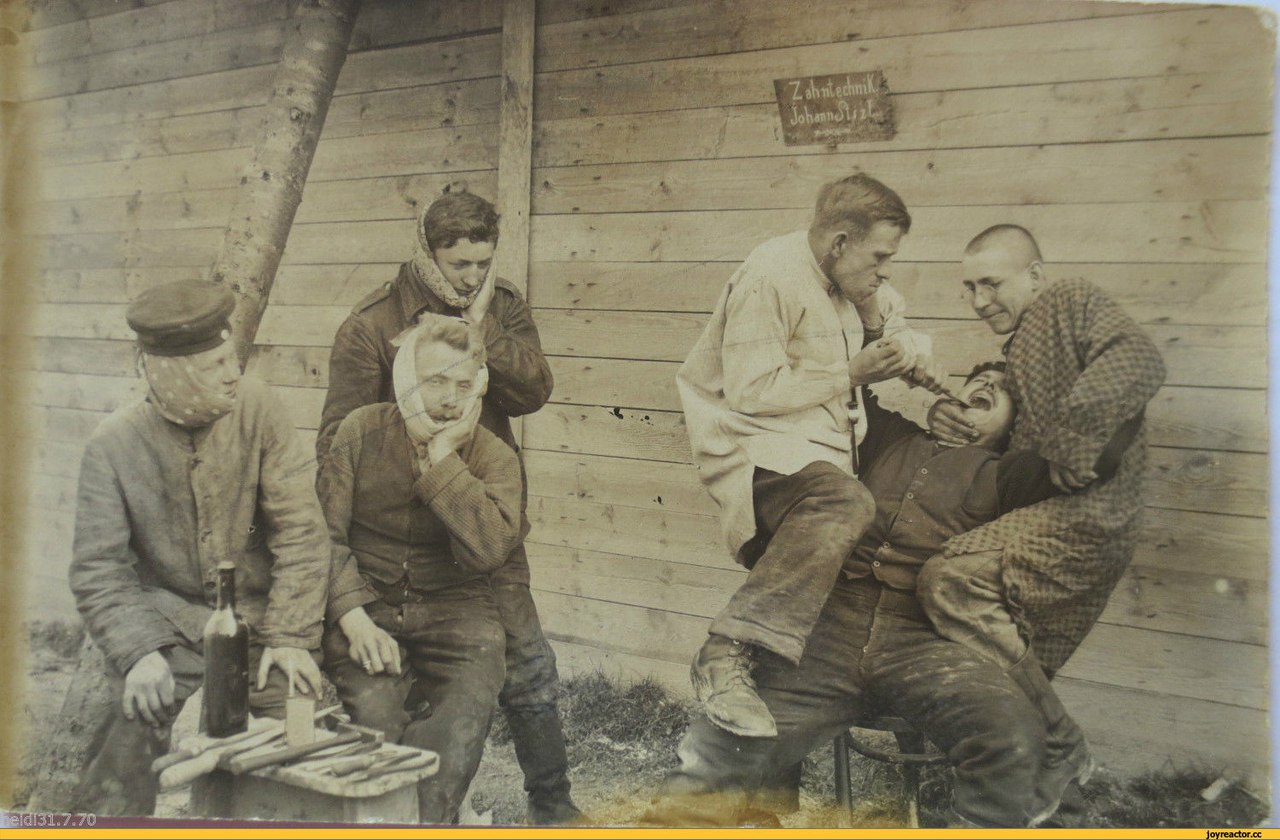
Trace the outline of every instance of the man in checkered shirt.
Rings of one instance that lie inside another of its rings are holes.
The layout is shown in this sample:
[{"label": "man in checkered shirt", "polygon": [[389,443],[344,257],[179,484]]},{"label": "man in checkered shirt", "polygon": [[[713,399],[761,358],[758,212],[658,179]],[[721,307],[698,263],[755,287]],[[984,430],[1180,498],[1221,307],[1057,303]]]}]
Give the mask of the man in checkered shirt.
[{"label": "man in checkered shirt", "polygon": [[[1006,335],[1007,387],[1020,407],[1009,448],[1034,450],[1050,462],[1052,481],[1066,494],[1012,512],[950,540],[936,569],[927,566],[920,580],[921,597],[938,632],[1018,671],[1055,674],[1089,632],[1134,553],[1140,527],[1143,476],[1146,463],[1145,407],[1165,379],[1165,365],[1151,339],[1103,290],[1082,279],[1048,280],[1036,240],[1026,229],[1004,223],[985,230],[969,243],[962,261],[964,292],[979,317],[997,334]],[[1044,771],[1064,784],[1086,772],[1087,754],[1080,735],[1064,711],[1059,721],[1050,720]],[[958,403],[940,403],[930,426],[947,442],[968,443],[974,435]],[[1100,453],[1122,425],[1138,427],[1114,477],[1102,482],[1094,471]]]}]

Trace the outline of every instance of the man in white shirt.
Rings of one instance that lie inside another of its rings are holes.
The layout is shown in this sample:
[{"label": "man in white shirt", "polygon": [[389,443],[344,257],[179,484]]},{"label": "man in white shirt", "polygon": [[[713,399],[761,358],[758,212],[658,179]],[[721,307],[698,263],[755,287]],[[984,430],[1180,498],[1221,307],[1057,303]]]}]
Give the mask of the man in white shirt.
[{"label": "man in white shirt", "polygon": [[902,237],[910,230],[910,215],[897,193],[869,176],[857,174],[823,186],[810,228],[772,239],[756,248],[728,282],[703,334],[676,377],[696,466],[721,511],[726,547],[751,573],[716,620],[692,667],[694,689],[712,723],[746,738],[775,736],[775,721],[754,690],[750,661],[755,648],[764,648],[796,664],[843,562],[875,515],[875,502],[856,478],[856,444],[866,432],[858,405],[861,386],[900,376],[936,391],[942,382],[925,337],[906,328],[902,295],[884,284]]}]

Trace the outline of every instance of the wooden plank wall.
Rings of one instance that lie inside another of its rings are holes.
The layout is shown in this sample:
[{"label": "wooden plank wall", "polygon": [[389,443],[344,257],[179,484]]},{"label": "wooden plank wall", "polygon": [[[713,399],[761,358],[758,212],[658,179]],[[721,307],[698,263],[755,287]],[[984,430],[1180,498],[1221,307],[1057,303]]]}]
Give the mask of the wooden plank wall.
[{"label": "wooden plank wall", "polygon": [[[1054,274],[1082,274],[1107,287],[1150,331],[1167,358],[1170,379],[1150,410],[1153,444],[1144,542],[1102,620],[1059,681],[1106,763],[1121,770],[1194,762],[1265,774],[1267,591],[1265,369],[1265,252],[1270,40],[1247,9],[1007,0],[835,0],[738,2],[542,0],[537,11],[530,299],[557,379],[553,403],[524,423],[536,598],[567,671],[588,666],[655,676],[684,691],[687,662],[741,574],[722,553],[715,510],[690,467],[673,376],[731,270],[759,240],[804,225],[818,184],[861,168],[897,188],[917,218],[894,274],[918,325],[932,332],[953,374],[999,350],[959,297],[956,260],[969,236],[993,222],[1014,220],[1037,231]],[[135,387],[123,303],[149,283],[207,273],[256,125],[289,8],[287,0],[149,0],[126,10],[109,0],[46,0],[28,32],[38,69],[28,111],[42,122],[44,201],[35,210],[45,264],[32,331],[35,367],[29,446],[34,464],[29,572],[47,611],[70,610],[65,581],[79,452],[91,428]],[[453,178],[495,195],[501,10],[496,0],[463,4],[366,0],[262,331],[255,370],[280,389],[309,441],[318,420],[332,334],[353,302],[389,278],[408,251],[415,208]],[[772,79],[882,68],[893,91],[899,132],[891,142],[787,148],[780,138]]]}]

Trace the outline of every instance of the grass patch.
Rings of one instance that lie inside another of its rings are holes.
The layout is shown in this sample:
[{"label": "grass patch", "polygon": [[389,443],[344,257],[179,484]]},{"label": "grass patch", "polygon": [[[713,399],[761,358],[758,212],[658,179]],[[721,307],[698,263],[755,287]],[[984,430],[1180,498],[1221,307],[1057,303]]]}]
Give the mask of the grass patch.
[{"label": "grass patch", "polygon": [[52,620],[37,620],[26,623],[29,651],[32,655],[47,654],[62,659],[69,659],[73,660],[77,657],[84,638],[84,626],[79,622]]}]

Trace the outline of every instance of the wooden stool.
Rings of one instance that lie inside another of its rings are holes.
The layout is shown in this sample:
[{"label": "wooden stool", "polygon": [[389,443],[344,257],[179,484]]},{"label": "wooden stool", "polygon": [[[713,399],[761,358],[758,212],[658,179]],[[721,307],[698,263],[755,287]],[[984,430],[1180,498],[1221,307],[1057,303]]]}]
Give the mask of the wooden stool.
[{"label": "wooden stool", "polygon": [[[907,805],[910,828],[919,828],[919,770],[920,766],[944,763],[947,756],[929,748],[923,735],[902,718],[887,715],[868,717],[840,735],[833,742],[835,784],[838,802],[847,814],[852,812],[853,797],[850,764],[850,750],[878,761],[902,766],[903,792]],[[854,730],[893,732],[899,748],[897,752],[881,750],[867,744],[854,735]]]},{"label": "wooden stool", "polygon": [[427,766],[401,771],[394,771],[363,780],[357,774],[351,779],[314,772],[303,762],[293,766],[272,766],[235,775],[223,770],[215,771],[208,780],[220,804],[219,813],[208,815],[228,818],[337,823],[385,823],[416,824],[419,819],[417,782],[435,774],[439,765],[436,754],[403,745],[382,744],[378,755],[409,754],[428,755],[436,759]]}]

